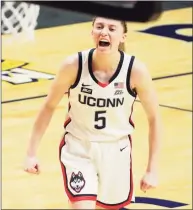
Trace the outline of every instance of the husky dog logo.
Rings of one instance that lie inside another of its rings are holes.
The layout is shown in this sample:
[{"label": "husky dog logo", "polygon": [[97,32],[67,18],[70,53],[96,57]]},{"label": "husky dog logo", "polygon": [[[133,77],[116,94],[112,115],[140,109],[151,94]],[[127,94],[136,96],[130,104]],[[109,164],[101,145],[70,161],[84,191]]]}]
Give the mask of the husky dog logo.
[{"label": "husky dog logo", "polygon": [[83,188],[85,184],[85,181],[83,176],[81,172],[79,170],[78,174],[76,174],[73,172],[71,176],[70,183],[71,188],[76,192],[79,193]]}]

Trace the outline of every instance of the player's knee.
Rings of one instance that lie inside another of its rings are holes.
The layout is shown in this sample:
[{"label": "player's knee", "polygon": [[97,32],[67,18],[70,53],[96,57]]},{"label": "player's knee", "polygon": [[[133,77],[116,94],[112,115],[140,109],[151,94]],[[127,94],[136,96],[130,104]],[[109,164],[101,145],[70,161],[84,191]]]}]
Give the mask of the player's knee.
[{"label": "player's knee", "polygon": [[96,208],[94,209],[98,210],[105,209],[105,208],[100,207],[96,205]]},{"label": "player's knee", "polygon": [[96,203],[95,201],[78,201],[76,202],[70,202],[70,208],[73,209],[95,209]]},{"label": "player's knee", "polygon": [[[97,210],[101,210],[104,209],[103,210],[108,208],[104,208],[97,206],[97,204],[95,209]],[[120,210],[118,209],[113,209],[116,210]]]}]

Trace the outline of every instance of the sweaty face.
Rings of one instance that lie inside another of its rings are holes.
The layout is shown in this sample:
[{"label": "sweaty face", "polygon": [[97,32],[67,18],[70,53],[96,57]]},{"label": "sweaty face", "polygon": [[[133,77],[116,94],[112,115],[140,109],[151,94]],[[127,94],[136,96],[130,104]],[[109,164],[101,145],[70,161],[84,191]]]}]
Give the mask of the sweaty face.
[{"label": "sweaty face", "polygon": [[120,42],[124,42],[125,36],[123,27],[120,21],[116,20],[107,19],[105,18],[97,17],[94,22],[93,26],[92,35],[97,48],[99,50],[103,52],[107,52],[114,51],[118,50],[118,45],[119,47]]}]

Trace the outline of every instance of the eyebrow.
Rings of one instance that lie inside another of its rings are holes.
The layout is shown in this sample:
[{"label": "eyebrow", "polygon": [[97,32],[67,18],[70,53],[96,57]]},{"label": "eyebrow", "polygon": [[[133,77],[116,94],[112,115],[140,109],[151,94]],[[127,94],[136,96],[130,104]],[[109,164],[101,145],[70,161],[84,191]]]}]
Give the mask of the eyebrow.
[{"label": "eyebrow", "polygon": [[[96,25],[104,25],[104,23],[102,22],[96,22]],[[112,27],[118,27],[116,25],[110,24],[108,25]]]}]

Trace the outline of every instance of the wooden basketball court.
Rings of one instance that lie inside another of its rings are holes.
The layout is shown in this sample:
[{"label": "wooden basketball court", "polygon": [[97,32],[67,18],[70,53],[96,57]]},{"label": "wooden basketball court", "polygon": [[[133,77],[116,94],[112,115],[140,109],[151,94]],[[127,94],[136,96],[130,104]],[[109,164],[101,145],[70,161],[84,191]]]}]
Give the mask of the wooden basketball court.
[{"label": "wooden basketball court", "polygon": [[[91,22],[84,23],[36,30],[35,35],[35,40],[25,44],[17,43],[8,44],[8,37],[2,37],[2,77],[2,209],[57,209],[68,208],[67,199],[64,193],[62,175],[58,156],[59,144],[61,137],[64,132],[63,125],[65,114],[67,110],[66,97],[62,100],[57,109],[47,131],[42,140],[37,154],[41,164],[41,175],[29,175],[22,170],[29,136],[36,116],[44,100],[51,82],[63,59],[70,54],[82,50],[93,47],[91,36]],[[169,208],[192,209],[192,56],[192,42],[141,32],[151,27],[176,24],[191,24],[192,18],[192,12],[191,8],[166,11],[158,21],[144,24],[138,23],[128,23],[127,52],[136,56],[147,64],[154,80],[158,93],[164,128],[160,161],[159,182],[158,188],[150,191],[145,194],[139,190],[139,182],[144,172],[147,160],[148,138],[148,129],[146,117],[140,103],[136,101],[134,109],[134,119],[136,127],[133,137],[134,171],[137,197],[145,197],[145,202],[148,198],[163,199],[160,205],[155,200],[150,204],[141,203],[131,204],[130,209],[165,209]],[[175,32],[188,37],[192,37],[192,29],[185,28]]]}]

